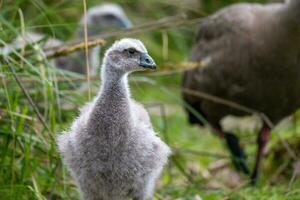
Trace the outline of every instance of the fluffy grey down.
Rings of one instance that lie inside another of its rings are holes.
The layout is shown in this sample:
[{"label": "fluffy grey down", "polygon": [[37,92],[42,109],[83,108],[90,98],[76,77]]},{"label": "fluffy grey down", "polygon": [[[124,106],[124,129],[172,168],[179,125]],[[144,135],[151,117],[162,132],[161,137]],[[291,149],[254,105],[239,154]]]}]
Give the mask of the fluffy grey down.
[{"label": "fluffy grey down", "polygon": [[145,47],[139,40],[131,39],[123,39],[114,43],[112,47],[108,49],[103,60],[102,71],[102,82],[99,94],[82,108],[79,116],[73,123],[70,130],[58,136],[57,140],[60,153],[62,154],[63,160],[71,172],[81,190],[82,198],[88,200],[119,200],[132,199],[141,200],[152,199],[156,181],[167,161],[170,151],[169,147],[158,137],[153,129],[147,112],[142,105],[131,99],[127,79],[127,74],[134,71],[143,70],[139,63],[142,55],[148,55]]}]

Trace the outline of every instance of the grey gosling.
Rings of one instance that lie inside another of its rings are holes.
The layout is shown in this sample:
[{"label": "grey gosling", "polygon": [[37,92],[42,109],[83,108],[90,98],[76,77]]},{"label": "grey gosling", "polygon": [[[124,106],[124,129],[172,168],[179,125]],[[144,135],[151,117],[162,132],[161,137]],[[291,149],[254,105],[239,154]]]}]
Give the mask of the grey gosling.
[{"label": "grey gosling", "polygon": [[[300,0],[291,0],[284,3],[276,3],[264,5],[256,3],[240,3],[227,7],[208,17],[201,23],[196,37],[195,44],[191,53],[190,61],[202,61],[202,66],[184,73],[183,82],[183,98],[194,110],[188,109],[189,121],[194,124],[203,125],[202,121],[195,114],[195,110],[205,118],[221,137],[225,139],[232,155],[235,166],[246,174],[250,173],[246,164],[246,156],[240,145],[237,137],[231,133],[223,131],[219,120],[228,115],[244,116],[250,114],[245,112],[195,95],[192,91],[204,92],[245,106],[263,113],[275,124],[294,112],[300,107]],[[256,183],[261,162],[267,142],[270,137],[270,127],[265,123],[262,128],[257,139],[258,148],[255,166],[251,176],[252,184]]]},{"label": "grey gosling", "polygon": [[[132,24],[126,15],[123,10],[119,5],[110,3],[106,3],[98,6],[92,7],[87,11],[87,31],[89,37],[99,35],[104,32],[112,31],[127,28],[131,28]],[[61,56],[52,60],[53,65],[58,68],[82,74],[87,74],[87,69],[85,63],[85,51],[80,51],[74,53],[67,56]],[[40,33],[32,32],[26,32],[25,34],[16,38],[11,44],[6,46],[0,50],[3,55],[7,54],[14,49],[20,48],[28,44],[36,44],[45,38],[46,36]],[[99,68],[100,62],[100,47],[94,47],[89,50],[88,58],[91,67],[90,71],[90,75],[95,75],[99,72],[96,70]],[[53,48],[58,47],[64,44],[64,42],[60,40],[53,38],[48,38],[43,47],[45,49]],[[83,40],[84,36],[84,24],[85,22],[84,17],[81,17],[75,36],[75,39],[79,39]]]},{"label": "grey gosling", "polygon": [[134,101],[130,96],[127,78],[128,74],[135,71],[143,70],[148,68],[152,69],[156,68],[154,61],[148,54],[146,49],[141,41],[133,39],[123,39],[114,43],[106,52],[103,61],[101,72],[102,83],[99,93],[92,102],[88,103],[82,108],[79,116],[73,123],[70,130],[58,136],[57,141],[60,153],[62,154],[63,160],[76,180],[81,191],[83,199],[90,200],[121,200],[130,199],[141,200],[152,199],[155,183],[167,161],[170,151],[169,147],[158,137],[153,129],[147,112],[142,105]]}]

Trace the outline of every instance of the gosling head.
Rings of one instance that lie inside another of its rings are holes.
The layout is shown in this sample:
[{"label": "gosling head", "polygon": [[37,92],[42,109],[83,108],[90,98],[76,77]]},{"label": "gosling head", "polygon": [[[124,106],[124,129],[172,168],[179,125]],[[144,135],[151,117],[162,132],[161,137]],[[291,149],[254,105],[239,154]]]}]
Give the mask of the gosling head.
[{"label": "gosling head", "polygon": [[108,71],[113,71],[118,72],[123,74],[128,73],[135,71],[139,71],[147,69],[156,69],[156,65],[154,61],[148,53],[146,48],[140,40],[125,38],[114,43],[111,48],[106,51],[103,61],[103,65],[102,70]]}]

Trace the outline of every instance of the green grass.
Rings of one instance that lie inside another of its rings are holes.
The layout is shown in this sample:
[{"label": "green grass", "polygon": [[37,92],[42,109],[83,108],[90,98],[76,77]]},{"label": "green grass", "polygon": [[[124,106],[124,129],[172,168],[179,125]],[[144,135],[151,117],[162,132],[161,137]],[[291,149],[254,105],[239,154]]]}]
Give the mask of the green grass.
[{"label": "green grass", "polygon": [[[41,57],[41,52],[37,49],[32,57],[24,57],[16,54],[9,65],[0,59],[0,200],[59,199],[79,199],[79,195],[73,180],[62,163],[54,139],[56,135],[63,130],[68,129],[72,121],[78,115],[78,110],[88,99],[87,91],[78,91],[80,83],[69,80],[76,75],[57,70],[46,60]],[[265,159],[262,177],[258,186],[230,187],[231,176],[208,171],[211,165],[217,161],[229,162],[228,153],[222,140],[218,138],[207,128],[194,127],[188,124],[180,94],[181,75],[177,74],[165,76],[149,76],[137,74],[131,77],[132,96],[137,100],[145,104],[149,111],[155,129],[169,145],[176,149],[169,165],[165,170],[157,188],[156,199],[195,199],[196,194],[206,200],[223,199],[270,199],[274,200],[289,199],[299,199],[300,180],[296,179],[294,183],[289,185],[293,170],[290,157],[280,142],[278,134],[289,142],[295,151],[299,153],[299,120],[294,121],[290,120],[275,129],[273,135],[272,141],[269,146],[272,150]],[[0,46],[8,43],[21,32],[23,23],[26,29],[42,32],[48,36],[66,40],[71,39],[82,10],[82,1],[78,0],[74,1],[68,0],[59,1],[23,0],[8,0],[3,2],[0,15]],[[197,26],[187,26],[168,30],[159,30],[132,36],[142,39],[157,63],[170,62],[176,63],[186,60],[192,43],[193,33]],[[198,10],[194,6],[186,7],[171,3],[156,0],[142,1],[123,1],[119,1],[135,24],[177,14],[185,10]],[[255,148],[255,134],[251,132],[238,130],[249,156],[249,164],[253,167]],[[199,15],[210,13],[222,6],[236,1],[227,1],[205,0],[203,9],[199,10]],[[40,122],[36,113],[14,78],[14,74],[22,79],[22,85],[30,96],[45,122],[47,127]],[[162,56],[162,48],[163,34],[168,34],[168,58]],[[286,163],[286,166],[275,181],[271,182],[273,175],[281,165]],[[96,93],[100,83],[96,81],[92,85],[92,94]],[[92,0],[87,2],[89,7],[95,5],[101,1]],[[56,80],[63,75],[69,81],[61,82]],[[206,152],[220,155],[224,158],[205,155]],[[166,115],[162,114],[159,105],[163,105]],[[224,169],[234,172],[230,164]],[[220,184],[218,188],[213,187],[216,182]],[[241,180],[248,180],[243,175]],[[193,153],[186,150],[198,151]]]}]

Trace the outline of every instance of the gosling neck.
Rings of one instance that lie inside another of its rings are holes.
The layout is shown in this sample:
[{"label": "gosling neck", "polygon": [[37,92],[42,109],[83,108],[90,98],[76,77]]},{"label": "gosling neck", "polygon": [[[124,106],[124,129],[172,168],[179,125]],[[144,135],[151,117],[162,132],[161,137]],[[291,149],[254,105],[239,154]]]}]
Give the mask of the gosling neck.
[{"label": "gosling neck", "polygon": [[106,64],[102,67],[101,74],[101,81],[102,79],[101,91],[106,94],[117,95],[119,99],[121,97],[128,98],[130,95],[127,76],[128,78],[128,73],[125,73],[119,70],[110,64]]}]

